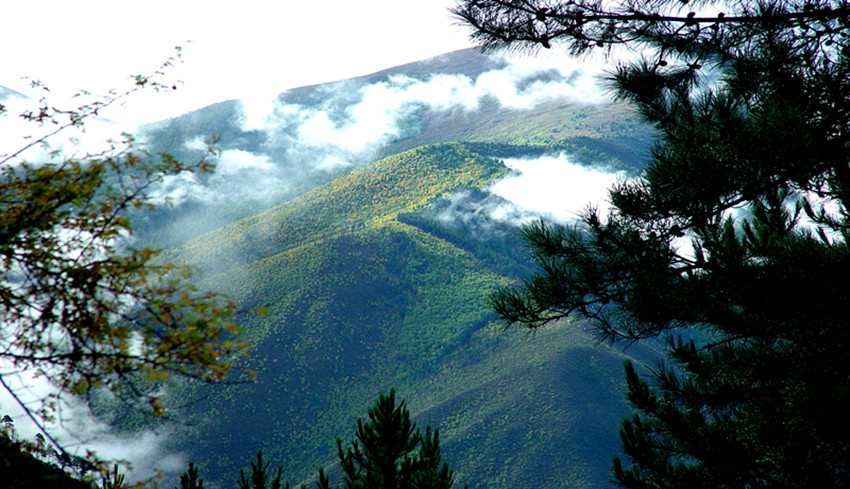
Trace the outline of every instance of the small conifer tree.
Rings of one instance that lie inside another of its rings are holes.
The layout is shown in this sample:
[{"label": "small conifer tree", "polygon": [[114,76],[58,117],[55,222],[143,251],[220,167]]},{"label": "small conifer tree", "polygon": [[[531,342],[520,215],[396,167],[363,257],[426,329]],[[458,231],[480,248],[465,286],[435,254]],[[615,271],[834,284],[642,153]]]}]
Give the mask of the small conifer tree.
[{"label": "small conifer tree", "polygon": [[240,470],[240,478],[238,482],[239,489],[281,489],[281,487],[289,489],[290,485],[286,482],[284,486],[281,485],[282,467],[278,467],[276,475],[271,477],[268,470],[270,465],[270,461],[263,461],[262,452],[258,450],[256,460],[250,462],[252,471],[251,478],[246,477],[244,470]]},{"label": "small conifer tree", "polygon": [[180,486],[174,489],[204,489],[204,480],[199,478],[199,469],[191,462],[186,472],[183,473],[180,478]]},{"label": "small conifer tree", "polygon": [[[358,418],[356,437],[345,450],[341,440],[337,440],[339,461],[345,476],[341,488],[350,489],[450,489],[454,481],[454,473],[441,459],[438,431],[427,427],[424,436],[410,419],[410,414],[403,400],[396,406],[395,392],[392,388],[388,394],[381,393],[377,402],[368,411],[368,422]],[[320,469],[318,487],[324,489],[331,488],[327,475]]]}]

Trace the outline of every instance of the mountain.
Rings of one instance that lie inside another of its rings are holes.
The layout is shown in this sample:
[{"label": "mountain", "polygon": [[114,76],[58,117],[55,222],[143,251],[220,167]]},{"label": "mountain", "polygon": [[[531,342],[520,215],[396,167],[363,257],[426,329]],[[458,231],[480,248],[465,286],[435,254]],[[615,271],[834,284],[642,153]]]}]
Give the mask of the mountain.
[{"label": "mountain", "polygon": [[[170,448],[197,462],[207,483],[227,488],[257,450],[282,467],[292,482],[310,481],[319,466],[333,469],[337,437],[346,440],[379,391],[394,387],[407,402],[415,422],[439,428],[446,461],[455,469],[458,482],[473,487],[608,487],[610,459],[618,449],[617,422],[628,412],[622,395],[623,359],[649,360],[654,353],[636,348],[625,353],[598,345],[582,323],[564,322],[534,333],[502,329],[485,303],[488,290],[527,274],[530,266],[516,235],[516,224],[530,215],[491,191],[494,182],[513,175],[501,159],[563,153],[584,166],[634,172],[652,133],[619,105],[562,94],[579,85],[581,71],[513,71],[510,62],[464,51],[354,79],[282,93],[260,119],[252,118],[245,102],[227,102],[148,127],[145,139],[152,148],[194,158],[199,139],[213,132],[221,136],[219,174],[197,180],[174,181],[160,191],[176,203],[172,212],[139,216],[141,241],[167,247],[166,257],[198,266],[199,286],[228,294],[244,310],[265,308],[267,316],[246,312],[239,317],[251,354],[244,364],[258,373],[255,381],[218,386],[184,383],[170,390],[170,415],[183,425]],[[513,82],[511,98],[523,97],[535,103],[507,103],[493,88],[498,80]]]},{"label": "mountain", "polygon": [[550,67],[541,70],[517,69],[504,59],[491,57],[470,49],[389,69],[367,76],[287,91],[270,100],[234,100],[215,104],[183,116],[147,126],[142,134],[152,153],[165,152],[190,162],[204,155],[204,141],[216,136],[221,154],[218,174],[201,178],[187,191],[169,194],[179,204],[178,209],[152,220],[142,219],[139,231],[158,246],[175,246],[195,236],[238,219],[254,215],[375,160],[428,144],[455,141],[490,145],[482,151],[496,157],[563,151],[588,156],[584,161],[630,171],[639,167],[653,133],[624,106],[607,102],[598,92],[586,89],[593,77],[578,63],[563,72]]}]

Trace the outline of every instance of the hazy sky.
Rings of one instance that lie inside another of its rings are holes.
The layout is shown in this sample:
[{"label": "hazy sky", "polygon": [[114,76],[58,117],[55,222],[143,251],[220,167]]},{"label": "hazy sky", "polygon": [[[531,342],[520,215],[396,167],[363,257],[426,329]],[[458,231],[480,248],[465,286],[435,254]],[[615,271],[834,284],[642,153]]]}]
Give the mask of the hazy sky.
[{"label": "hazy sky", "polygon": [[325,0],[321,1],[285,0],[133,0],[29,0],[9,2],[0,9],[5,22],[0,34],[0,85],[18,89],[27,85],[20,77],[37,78],[55,89],[84,89],[99,93],[122,85],[130,75],[146,73],[173,54],[175,45],[184,46],[184,63],[171,73],[182,82],[175,94],[144,98],[132,108],[152,119],[175,115],[219,101],[249,94],[272,94],[293,87],[351,77],[470,46],[465,29],[458,26],[448,12],[453,0]]}]

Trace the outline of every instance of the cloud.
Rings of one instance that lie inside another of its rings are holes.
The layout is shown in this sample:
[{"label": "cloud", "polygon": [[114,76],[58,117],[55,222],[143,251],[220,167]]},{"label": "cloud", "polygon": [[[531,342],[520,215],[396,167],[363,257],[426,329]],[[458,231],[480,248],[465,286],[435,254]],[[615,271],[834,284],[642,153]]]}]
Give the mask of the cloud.
[{"label": "cloud", "polygon": [[270,159],[267,155],[256,155],[247,151],[235,149],[236,150],[225,150],[218,159],[217,168],[218,173],[225,175],[231,175],[239,173],[243,171],[256,170],[264,171],[273,169]]},{"label": "cloud", "polygon": [[475,81],[475,94],[479,99],[489,95],[496,98],[502,107],[515,109],[529,109],[543,102],[555,99],[564,99],[584,103],[602,103],[610,100],[599,87],[595,74],[578,65],[553,66],[518,63],[510,65],[502,70],[496,70],[484,73]]},{"label": "cloud", "polygon": [[274,118],[276,111],[283,111],[282,117],[288,116],[287,111],[297,112],[299,106],[295,105],[287,106],[279,104],[278,98],[280,93],[254,93],[240,99],[241,110],[240,125],[243,131],[262,130],[267,128],[269,124],[275,124]]},{"label": "cloud", "polygon": [[[514,58],[483,63],[487,70],[475,76],[452,73],[404,74],[348,80],[318,86],[295,89],[276,96],[266,93],[253,93],[236,103],[219,105],[184,119],[158,125],[163,140],[173,140],[175,133],[188,135],[179,151],[186,154],[203,154],[208,133],[200,134],[200,127],[220,135],[223,152],[215,160],[217,171],[211,175],[184,174],[167,178],[153,194],[162,202],[169,201],[175,208],[150,218],[138,229],[171,246],[230,222],[279,204],[349,169],[369,164],[379,155],[382,146],[416,136],[420,130],[430,128],[431,121],[442,121],[471,114],[485,104],[489,111],[494,103],[510,110],[522,110],[555,99],[578,103],[603,103],[608,100],[597,84],[600,65],[561,58]],[[504,220],[518,219],[513,210],[504,207],[492,213]],[[520,182],[507,181],[502,187],[521,186]]]},{"label": "cloud", "polygon": [[608,191],[613,184],[624,177],[623,173],[605,171],[604,169],[592,168],[573,163],[567,155],[562,154],[556,157],[549,156],[533,159],[504,159],[505,165],[516,173],[500,180],[489,187],[490,191],[523,209],[564,222],[574,219],[589,206],[595,207],[604,215],[609,208]]},{"label": "cloud", "polygon": [[454,74],[436,74],[420,79],[398,74],[370,84],[354,81],[339,82],[320,87],[285,93],[274,99],[258,96],[242,100],[239,120],[242,131],[263,131],[266,135],[265,149],[274,163],[281,164],[281,155],[297,158],[302,168],[327,168],[369,160],[368,156],[382,144],[415,129],[416,117],[424,111],[448,112],[458,110],[468,112],[477,109],[483,100],[494,100],[502,107],[512,109],[528,109],[552,99],[563,99],[584,103],[602,103],[609,100],[597,84],[597,65],[548,60],[544,63],[527,59],[515,59],[502,68],[484,72],[475,78]]},{"label": "cloud", "polygon": [[486,191],[461,189],[453,192],[435,204],[426,214],[444,225],[460,225],[464,226],[464,231],[480,238],[495,238],[504,233],[505,229],[495,224],[500,223],[506,224],[511,228],[526,223],[539,217],[537,213],[524,209],[494,193]]},{"label": "cloud", "polygon": [[[422,79],[399,75],[367,85],[342,81],[313,94],[310,101],[261,94],[242,100],[238,127],[246,132],[259,131],[265,136],[262,143],[251,147],[227,147],[216,160],[218,172],[207,176],[185,173],[166,178],[153,195],[161,201],[169,200],[175,207],[185,203],[207,205],[258,199],[286,188],[292,180],[314,172],[335,171],[343,167],[369,163],[379,146],[416,129],[417,116],[425,111],[475,111],[484,100],[495,101],[504,108],[525,109],[557,97],[585,103],[606,100],[595,84],[593,70],[577,64],[559,65],[519,61],[504,68],[486,72],[474,78],[465,75],[437,74]],[[481,211],[500,221],[529,220],[531,211],[568,219],[592,201],[601,199],[615,176],[573,165],[563,157],[533,160],[505,160],[508,165],[520,172],[493,185],[492,192],[525,210],[520,210],[498,198],[481,201]],[[169,470],[166,460],[172,460],[174,471],[183,467],[182,455],[170,455],[164,450],[168,436],[144,431],[125,436],[112,430],[107,423],[94,417],[85,405],[67,397],[62,403],[63,422],[50,427],[60,441],[82,453],[90,447],[105,456],[130,459],[137,468],[136,473],[143,474],[154,466]],[[57,142],[54,147],[68,152],[95,153],[102,149],[96,145],[121,130],[115,126],[91,124],[76,146],[72,140]],[[29,393],[27,403],[54,391],[46,379],[20,374],[17,388]],[[34,428],[26,423],[22,412],[4,392],[0,397],[2,409],[10,414],[27,437],[35,436]],[[195,139],[185,142],[186,148],[203,151],[205,146]],[[458,193],[451,209],[460,208],[464,195]],[[20,139],[30,135],[27,128],[17,133]],[[191,222],[188,217],[177,223]]]},{"label": "cloud", "polygon": [[[50,435],[70,454],[85,457],[88,451],[93,451],[100,459],[128,461],[133,469],[127,473],[130,482],[151,478],[159,471],[174,479],[185,468],[186,460],[182,453],[174,453],[167,447],[170,436],[167,431],[140,430],[128,433],[119,433],[106,422],[93,415],[87,404],[73,396],[61,395],[45,375],[34,375],[32,371],[19,371],[5,362],[0,368],[2,378],[29,409],[36,410],[41,406],[40,401],[50,397],[55,400],[54,416],[52,421],[42,422]],[[13,419],[16,436],[20,439],[33,440],[40,431],[8,391],[0,388],[0,414],[9,416]]]},{"label": "cloud", "polygon": [[187,202],[197,202],[210,203],[215,200],[215,194],[205,185],[200,180],[196,174],[192,173],[180,173],[175,175],[170,175],[163,177],[162,182],[151,192],[149,201],[153,204],[159,206],[169,205],[177,207]]}]

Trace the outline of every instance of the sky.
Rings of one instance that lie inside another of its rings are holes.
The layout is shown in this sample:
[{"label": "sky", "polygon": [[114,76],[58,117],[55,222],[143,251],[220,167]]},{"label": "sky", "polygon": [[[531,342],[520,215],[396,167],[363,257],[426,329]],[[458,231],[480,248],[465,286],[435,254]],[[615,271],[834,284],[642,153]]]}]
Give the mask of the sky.
[{"label": "sky", "polygon": [[325,0],[321,2],[254,0],[154,0],[136,1],[114,0],[32,0],[10,2],[0,8],[5,24],[0,33],[0,85],[22,91],[29,83],[22,77],[41,80],[57,94],[82,89],[97,93],[124,86],[132,75],[149,73],[176,52],[174,46],[183,46],[183,62],[167,74],[180,82],[175,93],[138,96],[121,117],[133,117],[135,122],[147,122],[181,114],[223,100],[238,98],[245,94],[272,95],[294,87],[348,78],[472,46],[465,31],[448,12],[453,0]]}]

